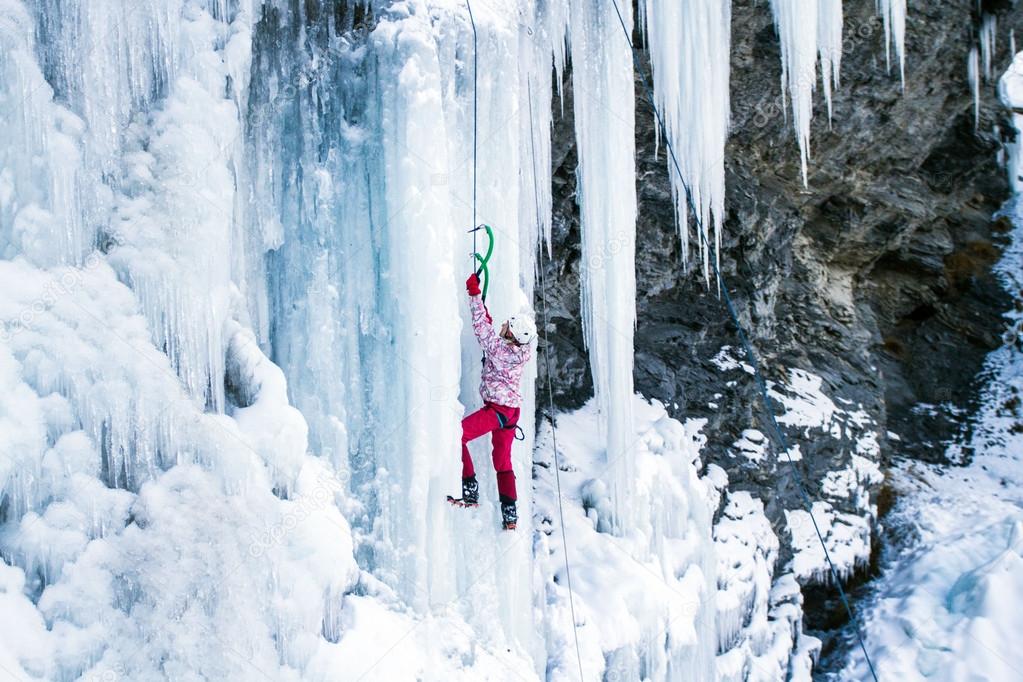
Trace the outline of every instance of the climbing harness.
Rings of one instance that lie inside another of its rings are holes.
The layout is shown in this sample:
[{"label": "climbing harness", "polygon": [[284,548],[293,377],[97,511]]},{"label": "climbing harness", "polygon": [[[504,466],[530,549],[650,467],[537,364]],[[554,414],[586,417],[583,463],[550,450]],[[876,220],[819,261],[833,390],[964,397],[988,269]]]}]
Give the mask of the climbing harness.
[{"label": "climbing harness", "polygon": [[525,440],[525,434],[521,427],[517,423],[512,425],[508,425],[508,419],[498,410],[496,408],[490,407],[491,410],[495,415],[498,421],[499,427],[502,430],[515,430],[514,439],[518,441],[522,441]]},{"label": "climbing harness", "polygon": [[[838,590],[840,599],[851,623],[855,626],[855,634],[873,679],[878,682],[878,678],[861,633],[862,625],[854,613],[849,602],[813,511],[811,501],[803,483],[802,477],[791,456],[787,441],[778,424],[759,362],[728,292],[728,288],[715,259],[710,260],[718,287],[747,356],[749,364],[753,367],[764,410],[770,423],[772,431],[789,464],[794,479],[825,555],[831,576]],[[703,246],[709,250],[698,210],[692,197],[692,192],[682,173],[670,138],[661,113],[657,107],[654,94],[640,62],[617,0],[612,0],[620,24],[633,57],[635,71],[639,73],[648,99],[656,118],[673,166],[685,191],[685,195],[698,229]]]}]

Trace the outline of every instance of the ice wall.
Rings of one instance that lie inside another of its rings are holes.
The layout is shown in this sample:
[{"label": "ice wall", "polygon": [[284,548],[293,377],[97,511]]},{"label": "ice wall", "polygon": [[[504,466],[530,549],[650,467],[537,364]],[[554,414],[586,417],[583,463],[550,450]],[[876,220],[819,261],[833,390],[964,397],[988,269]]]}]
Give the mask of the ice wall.
[{"label": "ice wall", "polygon": [[[583,328],[601,418],[599,424],[606,438],[606,459],[610,477],[616,530],[631,525],[630,500],[635,475],[631,450],[633,380],[633,336],[635,324],[635,232],[636,214],[634,122],[635,113],[632,56],[614,5],[590,0],[571,0],[570,30],[575,126],[579,160],[578,174],[582,243],[582,267]],[[631,4],[617,3],[630,36],[632,28]]]},{"label": "ice wall", "polygon": [[526,371],[521,425],[528,439],[514,446],[513,463],[519,477],[521,534],[500,535],[488,439],[472,445],[484,502],[476,514],[450,508],[444,497],[459,490],[459,419],[481,406],[478,390],[481,353],[470,328],[463,281],[472,269],[473,88],[478,87],[478,156],[477,221],[491,225],[496,235],[488,304],[496,322],[531,306],[536,246],[550,226],[550,137],[552,48],[564,41],[564,14],[555,6],[472,3],[478,38],[478,81],[473,78],[473,31],[464,2],[380,3],[343,26],[328,12],[298,16],[268,12],[256,28],[248,166],[256,199],[247,230],[272,247],[266,262],[267,342],[290,380],[295,403],[309,419],[311,445],[351,476],[347,499],[361,564],[421,614],[455,611],[508,647],[526,649],[540,662],[531,610],[529,529],[531,514],[529,479],[533,425],[533,364]]},{"label": "ice wall", "polygon": [[[332,502],[340,482],[320,461],[306,454],[306,422],[287,402],[284,376],[259,350],[245,326],[226,306],[235,291],[220,253],[199,254],[196,243],[222,249],[233,219],[211,193],[226,191],[230,208],[235,186],[221,180],[234,154],[239,79],[229,77],[247,69],[247,26],[251,17],[242,5],[184,3],[41,3],[28,5],[7,0],[0,5],[0,80],[3,253],[0,269],[5,294],[0,310],[0,377],[7,400],[0,410],[6,446],[0,459],[0,566],[5,588],[0,620],[26,622],[26,630],[0,643],[5,669],[28,679],[75,679],[86,676],[144,679],[192,674],[229,680],[256,671],[278,679],[304,677],[310,663],[331,648],[340,626],[336,604],[358,578],[347,522]],[[181,294],[222,303],[217,315],[178,298]]]},{"label": "ice wall", "polygon": [[[729,0],[697,0],[693,2],[674,2],[670,0],[647,0],[643,4],[645,29],[653,75],[653,85],[658,106],[683,175],[692,192],[692,200],[697,207],[700,230],[696,240],[705,275],[709,277],[711,252],[719,248],[721,224],[724,220],[725,186],[724,160],[730,113],[729,89],[731,30],[731,4]],[[670,154],[666,154],[683,246],[682,251],[688,259],[689,249],[689,201]]]}]

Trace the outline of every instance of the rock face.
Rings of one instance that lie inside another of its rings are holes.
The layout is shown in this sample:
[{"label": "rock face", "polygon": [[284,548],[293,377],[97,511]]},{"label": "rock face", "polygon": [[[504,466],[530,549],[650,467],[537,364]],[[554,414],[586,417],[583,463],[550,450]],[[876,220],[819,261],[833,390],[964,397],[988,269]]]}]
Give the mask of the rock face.
[{"label": "rock face", "polygon": [[[729,290],[769,380],[783,381],[792,367],[823,377],[823,393],[865,413],[876,426],[882,457],[909,456],[938,462],[943,456],[942,443],[958,434],[985,354],[999,345],[1002,311],[1010,304],[989,270],[999,253],[1004,224],[990,218],[1010,192],[998,157],[1005,126],[992,82],[981,83],[980,121],[976,127],[966,59],[976,42],[980,16],[970,13],[975,4],[949,0],[910,4],[907,25],[906,83],[903,91],[896,65],[886,70],[883,27],[872,0],[846,0],[841,85],[834,94],[834,118],[830,125],[821,92],[816,100],[808,187],[801,181],[798,149],[780,90],[780,54],[768,3],[733,0],[732,125],[726,156],[729,214],[725,225],[721,265]],[[705,458],[727,470],[731,490],[748,490],[760,500],[780,539],[779,567],[792,559],[783,511],[803,508],[789,468],[774,452],[758,461],[736,455],[734,445],[747,428],[769,433],[752,377],[740,369],[724,372],[712,360],[724,346],[739,347],[735,330],[713,285],[708,288],[696,264],[686,273],[675,226],[663,146],[656,157],[654,120],[648,103],[637,102],[637,189],[640,201],[637,250],[636,390],[665,403],[674,418],[707,418]],[[554,261],[545,261],[556,403],[560,408],[576,407],[592,394],[579,310],[579,240],[571,82],[565,80],[565,116],[556,120],[554,148]],[[855,448],[850,434],[786,429],[803,454],[797,465],[812,500],[828,499],[836,509],[874,518],[877,498],[828,497],[827,475],[849,466]],[[998,48],[993,59],[995,79],[1009,61],[1008,34],[1023,29],[1023,14],[1013,2],[982,3],[998,16]],[[832,604],[815,603],[808,593],[807,624],[823,628],[832,620]]]}]

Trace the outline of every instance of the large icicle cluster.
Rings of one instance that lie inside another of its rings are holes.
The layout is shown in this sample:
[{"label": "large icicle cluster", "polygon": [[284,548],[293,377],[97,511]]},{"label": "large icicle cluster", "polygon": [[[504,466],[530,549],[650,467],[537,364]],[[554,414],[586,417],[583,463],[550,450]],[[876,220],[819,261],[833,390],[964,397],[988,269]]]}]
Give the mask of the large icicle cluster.
[{"label": "large icicle cluster", "polygon": [[[803,182],[807,183],[808,161],[810,157],[810,126],[813,114],[813,94],[816,89],[818,59],[829,119],[833,117],[832,90],[839,85],[841,61],[843,49],[843,11],[842,0],[771,0],[773,16],[781,47],[782,69],[782,93],[790,96],[793,124],[800,151],[800,159]],[[885,34],[886,59],[890,70],[893,48],[898,61],[901,81],[905,88],[905,50],[906,0],[877,0],[877,10],[882,17]]]},{"label": "large icicle cluster", "polygon": [[813,94],[816,88],[818,57],[821,63],[826,98],[831,116],[831,87],[838,84],[842,44],[842,0],[771,0],[775,24],[781,45],[782,69],[782,93],[787,93],[791,100],[793,123],[800,151],[801,171],[804,184],[807,184],[807,167],[810,156],[810,128],[813,112]]},{"label": "large icicle cluster", "polygon": [[[4,0],[0,5],[3,190],[0,194],[1,278],[6,295],[0,308],[0,379],[7,399],[0,413],[8,445],[0,458],[0,570],[4,587],[0,621],[24,623],[27,637],[0,636],[0,658],[6,671],[25,679],[205,677],[231,679],[259,670],[278,679],[301,678],[334,647],[326,634],[340,630],[333,603],[352,588],[358,576],[347,523],[332,501],[341,485],[326,466],[306,454],[305,421],[287,402],[285,376],[267,360],[241,322],[230,316],[193,318],[186,301],[176,300],[178,316],[148,304],[133,272],[150,267],[161,275],[147,283],[176,293],[229,275],[222,261],[190,260],[205,238],[220,249],[231,225],[232,183],[212,183],[211,189],[228,193],[227,214],[199,192],[184,192],[183,183],[208,163],[216,176],[231,154],[204,133],[230,136],[240,115],[229,93],[228,70],[247,70],[247,55],[230,36],[247,43],[248,12],[200,3],[40,3],[35,6]],[[194,341],[195,357],[174,353]],[[227,387],[219,406],[210,397]],[[37,30],[48,42],[32,44]],[[175,235],[194,243],[174,244]],[[215,299],[225,291],[202,292]]]},{"label": "large icicle cluster", "polygon": [[[614,6],[589,0],[571,0],[570,30],[576,137],[578,150],[579,206],[581,215],[583,324],[602,430],[606,435],[606,462],[611,475],[611,490],[617,530],[630,526],[631,492],[635,475],[632,452],[633,338],[635,323],[635,234],[637,213],[634,130],[635,102],[632,55]],[[629,35],[632,28],[631,3],[617,4]]]},{"label": "large icicle cluster", "polygon": [[[698,223],[698,246],[705,275],[709,276],[711,252],[720,248],[720,232],[725,213],[725,185],[724,154],[728,131],[730,106],[729,89],[731,30],[731,0],[695,0],[689,3],[670,0],[645,0],[644,15],[656,100],[681,171],[690,190],[697,212],[693,217]],[[675,168],[672,156],[668,153],[667,164],[674,196],[685,258],[689,253],[689,198]]]}]

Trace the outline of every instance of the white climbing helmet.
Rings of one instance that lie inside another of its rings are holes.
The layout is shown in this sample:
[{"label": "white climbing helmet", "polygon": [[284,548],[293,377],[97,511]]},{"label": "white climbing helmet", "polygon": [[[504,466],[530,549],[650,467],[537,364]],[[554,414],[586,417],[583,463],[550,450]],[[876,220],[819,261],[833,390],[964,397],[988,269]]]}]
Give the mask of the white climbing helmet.
[{"label": "white climbing helmet", "polygon": [[532,317],[524,313],[511,316],[508,320],[508,326],[516,341],[522,345],[527,345],[536,337],[537,331],[536,325]]}]

